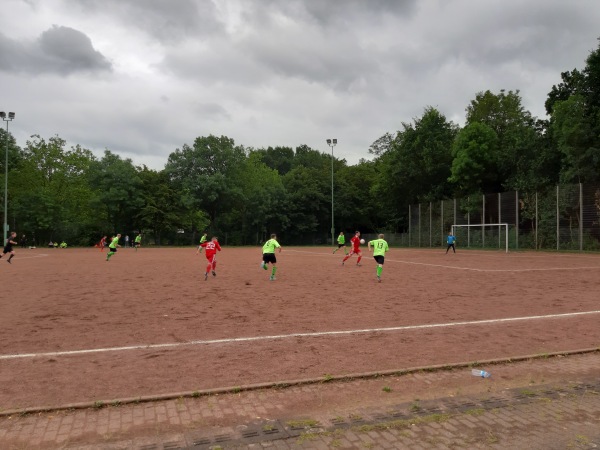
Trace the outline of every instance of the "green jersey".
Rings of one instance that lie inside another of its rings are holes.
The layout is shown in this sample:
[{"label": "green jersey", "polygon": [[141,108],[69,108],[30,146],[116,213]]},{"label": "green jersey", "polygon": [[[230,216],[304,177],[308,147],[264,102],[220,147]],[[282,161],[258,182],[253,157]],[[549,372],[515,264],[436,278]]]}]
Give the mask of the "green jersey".
[{"label": "green jersey", "polygon": [[263,246],[263,254],[268,253],[275,253],[275,249],[280,247],[280,244],[274,239],[269,239]]},{"label": "green jersey", "polygon": [[203,235],[200,239],[199,243],[201,244],[207,241],[207,235]]},{"label": "green jersey", "polygon": [[377,239],[369,242],[369,244],[373,249],[373,256],[385,256],[385,254],[389,249],[388,243],[383,239]]},{"label": "green jersey", "polygon": [[141,235],[137,235],[139,236],[136,236],[135,241],[135,243],[141,243],[141,239],[142,239]]},{"label": "green jersey", "polygon": [[337,240],[338,244],[342,245],[345,244],[345,236],[342,234],[338,236]]},{"label": "green jersey", "polygon": [[116,248],[118,246],[119,238],[115,236],[112,240],[110,244],[109,243],[109,248]]}]

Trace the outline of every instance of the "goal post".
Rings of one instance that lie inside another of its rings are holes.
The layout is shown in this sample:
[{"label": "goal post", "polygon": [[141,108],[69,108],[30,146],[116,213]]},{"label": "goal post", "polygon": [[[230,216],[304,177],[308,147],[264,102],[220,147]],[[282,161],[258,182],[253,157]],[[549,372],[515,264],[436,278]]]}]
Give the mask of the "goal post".
[{"label": "goal post", "polygon": [[[505,253],[508,253],[509,249],[509,236],[508,232],[509,224],[507,223],[488,223],[484,224],[455,224],[451,225],[451,231],[454,236],[456,236],[458,230],[465,228],[468,234],[471,229],[480,229],[483,236],[485,232],[487,230],[498,228],[498,232],[499,242],[503,230],[504,234]],[[461,241],[457,239],[460,244]],[[504,227],[504,230],[501,229]]]}]

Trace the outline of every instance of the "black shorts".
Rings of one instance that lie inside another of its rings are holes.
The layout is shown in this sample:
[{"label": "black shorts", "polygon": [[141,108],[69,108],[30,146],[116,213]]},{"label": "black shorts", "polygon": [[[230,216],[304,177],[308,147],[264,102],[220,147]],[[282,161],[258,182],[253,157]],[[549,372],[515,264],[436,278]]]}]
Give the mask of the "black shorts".
[{"label": "black shorts", "polygon": [[338,244],[338,249],[346,246],[345,245],[345,244]]},{"label": "black shorts", "polygon": [[274,253],[264,253],[263,256],[263,261],[266,263],[270,263],[274,264],[277,262],[276,257]]},{"label": "black shorts", "polygon": [[384,256],[382,255],[376,255],[378,256],[374,256],[374,258],[378,264],[384,265]]},{"label": "black shorts", "polygon": [[109,247],[109,251],[112,252],[117,252],[117,248]]},{"label": "black shorts", "polygon": [[3,253],[12,253],[13,251],[12,244],[10,245],[6,245],[3,250]]}]

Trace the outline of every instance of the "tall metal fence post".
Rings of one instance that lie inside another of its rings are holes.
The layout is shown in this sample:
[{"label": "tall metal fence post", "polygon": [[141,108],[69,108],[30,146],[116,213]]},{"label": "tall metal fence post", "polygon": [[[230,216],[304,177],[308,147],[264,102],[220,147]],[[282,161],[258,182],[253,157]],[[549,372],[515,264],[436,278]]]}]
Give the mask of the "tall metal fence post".
[{"label": "tall metal fence post", "polygon": [[432,203],[431,201],[429,204],[429,246],[431,249],[432,245]]},{"label": "tall metal fence post", "polygon": [[[470,224],[470,196],[466,198],[469,206],[469,209],[467,213],[467,225],[471,225]],[[471,227],[469,226],[467,228],[467,246],[470,247],[470,231]]]},{"label": "tall metal fence post", "polygon": [[[457,222],[457,205],[456,198],[454,198],[453,201],[453,224],[456,224]],[[442,241],[443,243],[443,240]]]},{"label": "tall metal fence post", "polygon": [[538,230],[539,226],[538,209],[538,193],[536,190],[535,197],[535,249],[538,250]]},{"label": "tall metal fence post", "polygon": [[519,195],[518,191],[519,190],[515,191],[515,218],[516,216],[515,223],[515,249],[519,249]]},{"label": "tall metal fence post", "polygon": [[420,249],[421,245],[421,205],[419,202],[418,209],[418,213],[419,217],[418,218],[418,246]]},{"label": "tall metal fence post", "polygon": [[[502,194],[498,193],[498,223],[502,223],[501,216],[501,195]],[[498,247],[500,250],[501,246],[501,227],[499,224],[498,229]]]},{"label": "tall metal fence post", "polygon": [[579,243],[580,251],[583,251],[583,212],[584,214],[583,207],[583,186],[581,182],[579,185],[579,202],[580,206],[579,233]]},{"label": "tall metal fence post", "polygon": [[441,218],[440,222],[441,230],[441,244],[443,247],[444,231],[444,202],[443,200],[440,202],[441,206],[441,212],[440,216]]},{"label": "tall metal fence post", "polygon": [[408,247],[410,248],[412,244],[411,238],[412,224],[411,215],[411,211],[412,209],[410,204],[409,206],[409,220],[408,239]]},{"label": "tall metal fence post", "polygon": [[557,185],[556,188],[556,231],[557,245],[556,250],[559,250],[560,246],[560,231],[559,210],[559,185]]},{"label": "tall metal fence post", "polygon": [[486,224],[485,215],[486,214],[485,207],[485,193],[482,197],[483,199],[482,225],[481,229],[482,231],[482,248],[485,248],[485,222]]}]

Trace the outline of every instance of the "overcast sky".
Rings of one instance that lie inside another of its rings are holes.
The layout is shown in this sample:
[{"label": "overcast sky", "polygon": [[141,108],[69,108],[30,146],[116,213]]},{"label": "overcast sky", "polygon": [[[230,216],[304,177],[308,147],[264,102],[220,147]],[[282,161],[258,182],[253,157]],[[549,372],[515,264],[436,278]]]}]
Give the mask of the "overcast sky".
[{"label": "overcast sky", "polygon": [[106,148],[138,164],[162,170],[170,153],[201,136],[226,135],[245,147],[296,146],[303,144],[327,153],[326,138],[338,138],[335,156],[356,164],[360,158],[371,158],[367,151],[372,141],[423,114],[426,106],[436,107],[450,120],[463,125],[466,107],[479,91],[520,90],[524,106],[535,116],[545,118],[544,101],[553,84],[560,82],[560,72],[585,67],[585,58],[597,47],[600,34],[600,2],[595,0],[1,0],[0,11],[0,110],[16,112],[16,118],[8,127],[22,147],[33,133],[47,139],[57,134],[71,145],[79,144],[100,156]]}]

